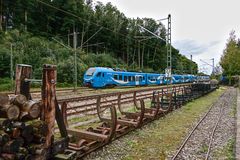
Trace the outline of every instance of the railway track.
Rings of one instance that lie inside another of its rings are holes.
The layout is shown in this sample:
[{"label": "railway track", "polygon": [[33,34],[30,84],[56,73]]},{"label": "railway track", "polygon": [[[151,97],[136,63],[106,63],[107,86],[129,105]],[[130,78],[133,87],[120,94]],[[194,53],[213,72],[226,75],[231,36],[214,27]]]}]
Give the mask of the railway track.
[{"label": "railway track", "polygon": [[[201,157],[197,157],[198,160],[198,158],[208,160],[210,156],[212,147],[212,144],[214,140],[214,136],[218,126],[219,126],[220,121],[223,114],[224,107],[222,106],[226,105],[226,103],[224,99],[222,103],[221,101],[221,97],[222,99],[226,93],[223,93],[215,103],[211,105],[209,109],[204,115],[197,123],[188,135],[186,139],[183,142],[180,147],[171,159],[173,160],[182,159],[187,159],[190,157],[185,157],[182,155],[180,154],[189,154],[187,153],[183,153],[184,148],[189,144],[191,147],[191,143],[198,143],[198,141],[196,138],[192,138],[196,132],[200,130],[202,131],[203,127],[200,126],[203,125],[210,125],[205,122],[206,121],[208,120],[205,120],[214,114],[218,116],[216,117],[215,117],[211,120],[212,122],[212,124],[209,130],[209,127],[204,128],[208,131],[205,133],[209,133],[205,135],[206,137],[205,136],[206,141],[208,141],[207,148],[208,149],[204,151],[208,151],[202,154]],[[211,134],[210,139],[208,135]],[[191,142],[191,138],[193,139]],[[193,158],[192,156],[190,159]]]},{"label": "railway track", "polygon": [[[94,115],[98,114],[96,109],[98,104],[97,103],[98,98],[100,98],[101,99],[100,104],[101,108],[108,108],[113,105],[119,106],[124,105],[132,106],[137,104],[138,103],[140,99],[146,100],[152,98],[153,91],[162,91],[162,90],[166,92],[168,90],[169,86],[159,86],[154,88],[152,88],[154,87],[135,90],[131,90],[127,91],[107,93],[97,94],[86,96],[80,96],[71,98],[71,97],[63,99],[59,99],[58,101],[61,106],[66,110],[66,115],[65,119],[71,119],[71,117],[78,116],[90,115]],[[181,84],[177,85],[172,85],[172,86],[177,92],[181,92],[186,90],[192,85],[190,84]]]},{"label": "railway track", "polygon": [[[86,87],[78,87],[75,92],[73,88],[66,88],[56,89],[56,92],[59,100],[62,99],[68,99],[75,98],[81,96],[87,96],[95,94],[102,94],[118,92],[136,90],[140,90],[162,87],[166,87],[166,85],[156,86],[158,85],[153,85],[149,86],[121,86],[112,88],[94,89]],[[41,99],[41,93],[40,89],[32,89],[34,90],[30,91],[33,99]],[[1,93],[2,93],[10,95],[14,95],[15,93],[11,91],[6,91],[8,92],[0,92]],[[183,85],[181,84],[176,84],[176,86],[179,85]],[[187,84],[192,84],[190,83],[184,83]],[[169,86],[171,86],[170,84]]]}]

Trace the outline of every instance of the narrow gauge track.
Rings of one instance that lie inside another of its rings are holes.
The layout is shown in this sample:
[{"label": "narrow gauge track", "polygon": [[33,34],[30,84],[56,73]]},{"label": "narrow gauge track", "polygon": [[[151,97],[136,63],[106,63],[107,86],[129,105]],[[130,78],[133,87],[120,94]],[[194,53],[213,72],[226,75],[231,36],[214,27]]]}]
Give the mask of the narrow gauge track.
[{"label": "narrow gauge track", "polygon": [[[71,116],[88,115],[96,115],[97,113],[97,100],[100,96],[101,100],[101,108],[108,108],[113,105],[119,106],[120,105],[132,104],[132,103],[136,104],[140,99],[144,99],[144,100],[153,98],[152,97],[153,91],[162,91],[162,90],[166,92],[169,88],[170,86],[157,86],[159,87],[154,87],[135,90],[131,90],[119,92],[104,93],[91,95],[86,96],[70,97],[63,99],[59,99],[58,102],[66,112],[66,116],[64,116],[64,119],[71,118]],[[191,84],[181,84],[177,85],[172,85],[171,87],[173,87],[178,93],[183,92],[187,92],[187,91],[191,86]]]},{"label": "narrow gauge track", "polygon": [[[119,86],[112,88],[95,89],[86,87],[78,87],[75,92],[73,88],[66,88],[56,89],[56,90],[58,97],[59,101],[61,99],[66,99],[76,97],[74,98],[78,97],[83,94],[88,95],[96,94],[101,93],[107,93],[124,91],[137,90],[141,90],[150,88],[163,87],[168,86],[166,85],[152,85],[148,86]],[[33,99],[40,99],[41,97],[41,90],[40,92],[38,88],[37,90],[34,90],[30,91],[32,95]],[[11,91],[6,91],[8,92],[0,92],[6,94],[11,95],[15,94],[15,93]],[[184,85],[182,84],[175,84],[176,86],[179,85]],[[192,84],[190,83],[183,83],[186,84]],[[169,86],[171,86],[170,84]]]},{"label": "narrow gauge track", "polygon": [[181,159],[183,158],[179,158],[180,155],[184,148],[187,144],[192,136],[199,127],[208,116],[209,114],[213,109],[217,105],[219,105],[219,110],[220,110],[218,114],[217,120],[215,121],[214,126],[211,133],[210,140],[209,140],[207,152],[205,156],[205,160],[208,160],[210,155],[211,151],[212,144],[214,140],[214,137],[215,133],[220,121],[223,114],[223,106],[226,105],[226,102],[222,102],[219,104],[217,104],[218,102],[226,93],[223,93],[218,99],[216,102],[211,105],[209,109],[204,115],[197,123],[195,126],[184,141],[183,142],[180,147],[172,158],[172,160]]},{"label": "narrow gauge track", "polygon": [[[74,89],[72,88],[64,88],[60,89],[56,89],[56,92],[59,93],[68,93],[69,91],[69,93],[74,91]],[[89,91],[87,90],[92,91],[95,90],[90,88],[84,87],[78,87],[77,90],[80,90]],[[30,92],[33,94],[39,94],[40,96],[41,92],[40,89],[34,89]],[[6,91],[8,92],[3,91],[3,92],[0,93],[10,94],[8,95],[14,94],[15,94],[15,93],[11,91]]]}]

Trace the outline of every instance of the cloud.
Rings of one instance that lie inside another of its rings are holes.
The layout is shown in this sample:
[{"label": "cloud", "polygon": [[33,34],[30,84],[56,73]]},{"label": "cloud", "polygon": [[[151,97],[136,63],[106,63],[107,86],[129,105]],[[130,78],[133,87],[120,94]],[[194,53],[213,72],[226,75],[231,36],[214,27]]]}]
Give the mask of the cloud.
[{"label": "cloud", "polygon": [[215,46],[221,42],[219,41],[212,41],[208,43],[204,44],[198,42],[194,40],[186,39],[184,40],[179,40],[174,42],[173,45],[176,49],[180,50],[180,53],[186,55],[199,55],[206,52],[211,48]]}]

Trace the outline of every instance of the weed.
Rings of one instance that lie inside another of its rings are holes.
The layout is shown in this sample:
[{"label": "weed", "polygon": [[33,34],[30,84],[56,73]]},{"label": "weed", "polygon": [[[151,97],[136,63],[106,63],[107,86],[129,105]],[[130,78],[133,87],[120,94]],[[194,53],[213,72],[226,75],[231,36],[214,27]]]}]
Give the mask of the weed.
[{"label": "weed", "polygon": [[[185,137],[187,133],[190,129],[193,124],[199,119],[199,117],[205,113],[212,103],[216,101],[217,99],[225,90],[224,88],[221,88],[211,93],[194,101],[187,104],[181,108],[165,116],[165,117],[155,121],[152,123],[133,133],[132,141],[136,141],[138,143],[130,143],[132,148],[128,155],[124,159],[128,160],[129,159],[166,159],[168,151],[175,151]],[[149,156],[149,148],[152,152]],[[206,147],[203,147],[204,152],[206,149]]]}]

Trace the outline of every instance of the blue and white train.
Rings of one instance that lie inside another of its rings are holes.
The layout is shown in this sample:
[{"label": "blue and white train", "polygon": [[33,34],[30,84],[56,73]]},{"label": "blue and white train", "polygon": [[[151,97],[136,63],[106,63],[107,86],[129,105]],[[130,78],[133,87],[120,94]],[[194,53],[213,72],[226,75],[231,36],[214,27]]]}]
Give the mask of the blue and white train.
[{"label": "blue and white train", "polygon": [[134,72],[129,72],[125,71],[115,70],[111,68],[101,67],[92,67],[88,69],[84,75],[84,86],[95,88],[113,87],[116,86],[137,86],[156,85],[160,85],[169,83],[171,81],[173,84],[184,83],[194,82],[198,80],[199,76],[189,75],[175,75],[177,74],[172,75],[171,79],[167,78],[166,78],[165,74],[148,73]]}]

